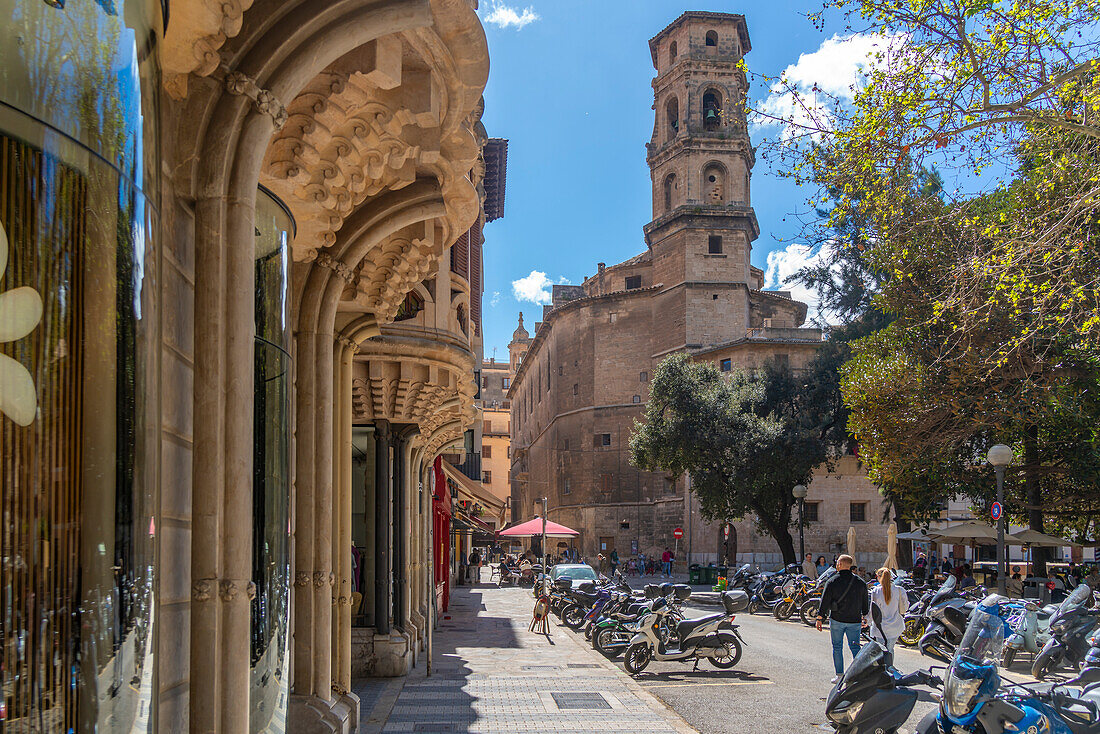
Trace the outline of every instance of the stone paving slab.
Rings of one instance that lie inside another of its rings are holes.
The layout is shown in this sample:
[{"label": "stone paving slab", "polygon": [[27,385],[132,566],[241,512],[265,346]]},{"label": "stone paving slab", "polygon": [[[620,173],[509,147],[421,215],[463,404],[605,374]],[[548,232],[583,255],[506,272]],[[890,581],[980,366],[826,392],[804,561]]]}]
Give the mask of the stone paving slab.
[{"label": "stone paving slab", "polygon": [[474,732],[492,734],[511,732],[591,733],[595,730],[610,732],[642,732],[657,734],[693,734],[697,731],[613,664],[591,651],[582,638],[551,621],[549,638],[528,631],[533,598],[528,589],[483,584],[455,589],[448,617],[434,634],[433,675],[426,678],[423,663],[405,681],[399,693],[389,700],[375,692],[373,711],[365,705],[360,731],[369,733]]}]

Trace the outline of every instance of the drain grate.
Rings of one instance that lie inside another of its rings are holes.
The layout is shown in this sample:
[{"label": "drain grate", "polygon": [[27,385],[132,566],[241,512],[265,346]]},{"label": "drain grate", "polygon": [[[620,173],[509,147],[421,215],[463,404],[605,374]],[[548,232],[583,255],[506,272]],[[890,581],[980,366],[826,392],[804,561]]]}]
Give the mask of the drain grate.
[{"label": "drain grate", "polygon": [[602,667],[598,664],[593,664],[569,663],[566,667],[573,669],[588,669],[599,668]]},{"label": "drain grate", "polygon": [[413,732],[430,732],[434,733],[453,732],[460,731],[456,729],[453,724],[443,723],[420,723],[414,725]]},{"label": "drain grate", "polygon": [[521,671],[537,671],[560,670],[559,666],[541,665],[529,665],[527,666],[521,666]]},{"label": "drain grate", "polygon": [[560,710],[577,710],[610,709],[611,705],[600,693],[594,692],[552,692],[551,695]]}]

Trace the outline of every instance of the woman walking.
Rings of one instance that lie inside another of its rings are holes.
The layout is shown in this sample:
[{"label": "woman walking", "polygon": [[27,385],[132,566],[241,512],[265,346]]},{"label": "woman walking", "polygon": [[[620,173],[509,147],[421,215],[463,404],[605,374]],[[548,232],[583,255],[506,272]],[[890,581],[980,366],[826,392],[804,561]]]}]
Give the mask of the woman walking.
[{"label": "woman walking", "polygon": [[882,567],[875,574],[880,584],[871,591],[871,638],[882,645],[890,655],[891,665],[895,643],[905,627],[905,615],[909,609],[908,597],[904,589],[893,587],[893,574],[889,568]]}]

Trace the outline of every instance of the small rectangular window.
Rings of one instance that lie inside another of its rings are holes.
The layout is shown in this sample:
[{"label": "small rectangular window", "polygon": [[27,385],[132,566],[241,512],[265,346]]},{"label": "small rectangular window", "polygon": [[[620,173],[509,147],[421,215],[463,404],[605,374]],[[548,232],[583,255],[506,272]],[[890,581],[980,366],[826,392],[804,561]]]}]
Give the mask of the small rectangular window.
[{"label": "small rectangular window", "polygon": [[570,494],[571,490],[569,478],[564,478],[562,486],[562,494],[565,495]]},{"label": "small rectangular window", "polygon": [[626,290],[629,290],[641,288],[641,275],[635,275],[633,276],[627,276],[625,279],[625,286]]},{"label": "small rectangular window", "polygon": [[611,446],[611,433],[601,433],[599,434],[595,434],[594,439],[594,445],[598,447],[604,447]]},{"label": "small rectangular window", "polygon": [[510,409],[510,400],[504,400],[502,403],[502,407],[505,409]]},{"label": "small rectangular window", "polygon": [[512,456],[512,447],[508,445],[506,452],[507,458],[511,458]]},{"label": "small rectangular window", "polygon": [[643,383],[648,382],[649,376],[647,371],[641,371],[639,374],[639,381]]},{"label": "small rectangular window", "polygon": [[852,502],[850,505],[850,520],[853,522],[866,522],[866,503],[860,502]]},{"label": "small rectangular window", "polygon": [[491,477],[491,471],[486,470],[482,472],[482,483],[490,484],[492,480]]},{"label": "small rectangular window", "polygon": [[573,387],[573,395],[577,397],[579,389],[579,384],[574,384]]},{"label": "small rectangular window", "polygon": [[807,502],[804,506],[804,517],[807,522],[819,522],[819,502]]},{"label": "small rectangular window", "polygon": [[637,404],[641,403],[641,396],[636,394],[632,396],[632,403]]},{"label": "small rectangular window", "polygon": [[563,366],[559,365],[558,372],[559,376],[562,376],[563,374]]},{"label": "small rectangular window", "polygon": [[612,474],[600,474],[600,491],[605,494],[610,494],[612,490]]},{"label": "small rectangular window", "polygon": [[731,359],[727,358],[728,359],[722,359],[720,363],[720,368],[722,372],[729,372],[732,370],[732,366]]},{"label": "small rectangular window", "polygon": [[488,378],[487,376],[483,376],[481,381],[482,383],[482,388],[488,388]]},{"label": "small rectangular window", "polygon": [[492,424],[491,420],[483,420],[483,435],[490,434],[492,433]]},{"label": "small rectangular window", "polygon": [[615,323],[617,319],[617,313],[613,312],[609,314],[609,322],[611,323]]},{"label": "small rectangular window", "polygon": [[482,459],[491,459],[491,445],[483,444],[482,449]]},{"label": "small rectangular window", "polygon": [[721,254],[723,251],[722,236],[718,235],[710,235],[708,238],[708,254]]},{"label": "small rectangular window", "polygon": [[568,438],[563,440],[563,450],[565,451],[569,451],[570,446],[570,442]]},{"label": "small rectangular window", "polygon": [[502,378],[502,385],[505,390],[509,388],[511,383],[511,379],[507,377],[503,377],[505,378]]}]

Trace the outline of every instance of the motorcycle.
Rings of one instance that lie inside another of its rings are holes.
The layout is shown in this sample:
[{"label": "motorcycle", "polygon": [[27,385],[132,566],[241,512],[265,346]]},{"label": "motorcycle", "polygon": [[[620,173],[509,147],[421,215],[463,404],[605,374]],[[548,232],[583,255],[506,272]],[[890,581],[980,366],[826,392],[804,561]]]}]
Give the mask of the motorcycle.
[{"label": "motorcycle", "polygon": [[894,734],[907,720],[922,693],[913,687],[917,685],[940,686],[943,682],[929,671],[919,670],[904,676],[892,666],[889,654],[877,641],[871,641],[866,644],[831,690],[826,702],[826,716],[834,730],[840,734],[858,734],[871,733]]},{"label": "motorcycle", "polygon": [[791,564],[782,571],[762,574],[747,591],[751,598],[747,610],[752,615],[762,611],[772,611],[776,605],[786,597],[785,586],[800,573],[800,567],[796,564]]},{"label": "motorcycle", "polygon": [[[629,646],[631,640],[638,631],[641,619],[651,611],[653,599],[660,598],[657,586],[653,585],[651,593],[650,586],[645,587],[650,600],[642,603],[632,600],[628,603],[618,604],[595,624],[591,639],[593,649],[612,660]],[[667,645],[675,636],[675,625],[684,618],[679,607],[679,602],[687,599],[690,595],[690,587],[678,584],[674,589],[675,598],[669,597],[671,612],[662,619],[664,623],[660,630],[660,635]]]},{"label": "motorcycle", "polygon": [[773,616],[780,621],[785,621],[801,608],[802,604],[811,597],[814,592],[813,582],[807,577],[803,575],[788,582],[784,587],[785,597],[773,607]]},{"label": "motorcycle", "polygon": [[694,660],[696,668],[700,659],[707,658],[716,668],[729,669],[736,665],[742,654],[743,641],[738,630],[738,625],[733,624],[735,613],[746,608],[750,602],[744,591],[722,592],[721,599],[725,612],[680,621],[675,625],[677,640],[675,648],[661,639],[660,632],[664,617],[670,613],[671,606],[666,598],[655,599],[651,610],[640,623],[638,633],[632,638],[624,656],[624,670],[633,675],[642,672],[651,661]]},{"label": "motorcycle", "polygon": [[928,714],[917,726],[917,734],[997,734],[1001,732],[1043,732],[1047,734],[1083,734],[1100,730],[1100,692],[1087,689],[1036,690],[1020,684],[1008,683],[1007,690],[1001,690],[1002,680],[998,672],[998,664],[1002,657],[1005,625],[1002,616],[1009,599],[994,594],[987,597],[975,611],[954,656],[944,681],[942,698],[938,710]]},{"label": "motorcycle", "polygon": [[837,572],[836,567],[828,567],[817,580],[815,587],[808,599],[802,602],[798,609],[801,620],[806,625],[812,627],[816,625],[816,620],[820,606],[820,600],[826,584]]},{"label": "motorcycle", "polygon": [[1002,663],[1003,668],[1010,669],[1018,652],[1028,652],[1035,656],[1041,651],[1051,637],[1049,626],[1051,617],[1057,610],[1057,605],[1049,605],[1041,609],[1037,603],[1027,601],[1016,617],[1016,625],[1011,618],[1008,623],[1013,627],[1013,632],[1005,641]]},{"label": "motorcycle", "polygon": [[944,662],[949,662],[953,657],[955,650],[967,627],[969,618],[977,604],[963,594],[956,591],[957,582],[954,576],[949,575],[935,595],[931,599],[927,609],[928,621],[925,630],[918,643],[918,649],[922,654]]},{"label": "motorcycle", "polygon": [[1088,650],[1088,640],[1100,621],[1100,610],[1089,608],[1094,601],[1091,589],[1087,584],[1081,584],[1065,599],[1050,618],[1049,627],[1051,638],[1034,659],[1031,672],[1036,679],[1043,680],[1047,674],[1066,661],[1078,666],[1082,663]]}]

